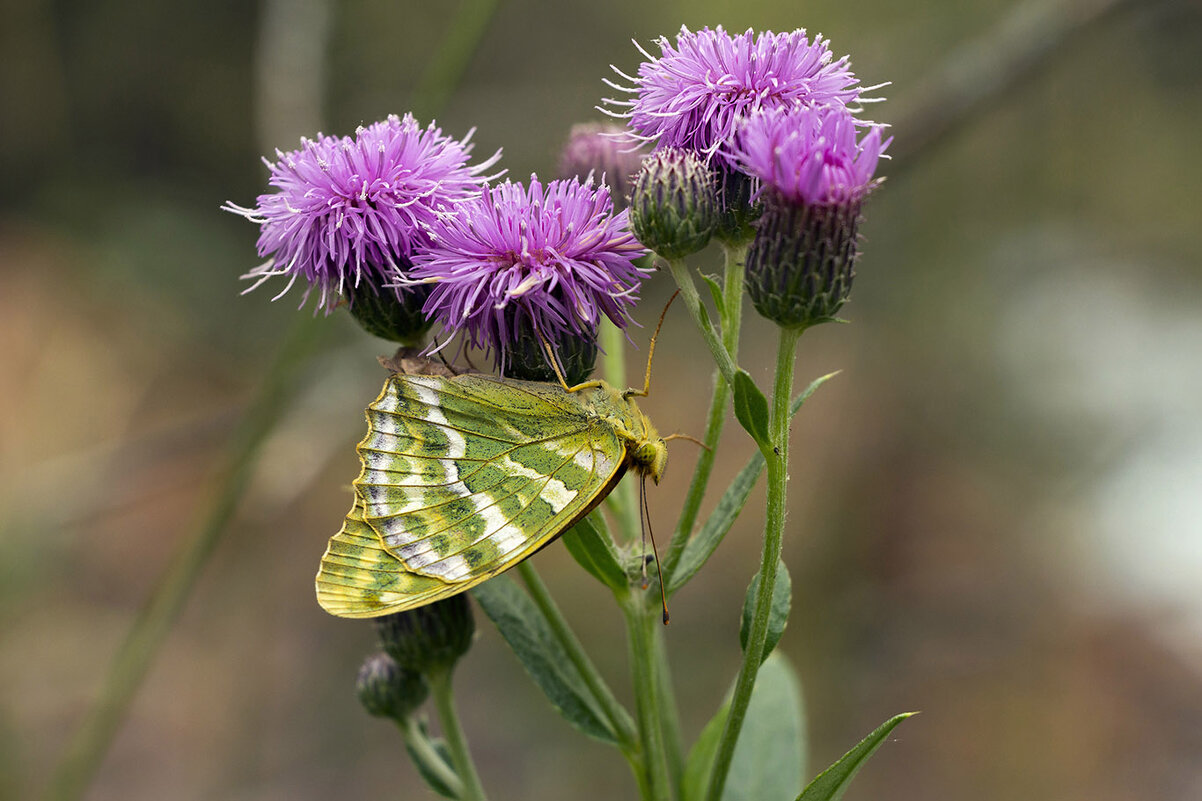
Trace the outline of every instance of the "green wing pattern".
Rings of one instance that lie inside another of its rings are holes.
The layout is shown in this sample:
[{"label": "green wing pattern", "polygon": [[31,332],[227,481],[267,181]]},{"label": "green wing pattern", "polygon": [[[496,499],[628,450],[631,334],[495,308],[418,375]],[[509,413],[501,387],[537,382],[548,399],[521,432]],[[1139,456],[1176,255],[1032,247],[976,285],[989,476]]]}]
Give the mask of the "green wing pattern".
[{"label": "green wing pattern", "polygon": [[576,397],[553,385],[501,380],[487,376],[463,375],[454,377],[393,375],[367,412],[368,434],[358,447],[363,469],[355,484],[357,500],[342,529],[331,541],[317,578],[319,602],[331,613],[349,617],[368,617],[415,607],[464,590],[504,570],[535,552],[589,511],[618,480],[625,466],[625,446],[610,425],[586,413]]}]

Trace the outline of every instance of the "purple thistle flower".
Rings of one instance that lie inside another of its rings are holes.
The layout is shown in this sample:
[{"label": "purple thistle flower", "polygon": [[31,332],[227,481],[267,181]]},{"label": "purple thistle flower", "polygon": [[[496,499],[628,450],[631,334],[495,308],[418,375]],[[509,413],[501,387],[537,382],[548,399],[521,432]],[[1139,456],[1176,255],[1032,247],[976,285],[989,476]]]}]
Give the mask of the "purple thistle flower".
[{"label": "purple thistle flower", "polygon": [[420,249],[412,259],[411,282],[429,282],[433,287],[422,311],[453,331],[463,330],[470,344],[493,351],[504,368],[508,351],[533,330],[554,344],[573,339],[594,341],[601,313],[623,328],[645,271],[632,262],[646,252],[628,230],[626,210],[615,213],[608,190],[589,181],[557,180],[544,185],[532,174],[529,187],[509,181],[483,190],[476,201],[459,207],[459,215],[445,219],[432,233],[433,243]]},{"label": "purple thistle flower", "polygon": [[572,127],[567,141],[560,156],[558,173],[560,178],[568,179],[573,178],[585,179],[591,174],[599,174],[609,187],[615,203],[619,209],[627,206],[634,175],[639,171],[646,152],[640,147],[640,143],[631,142],[626,135],[626,129],[612,122],[576,124]]},{"label": "purple thistle flower", "polygon": [[769,189],[789,203],[810,205],[857,204],[878,182],[872,179],[877,163],[893,138],[882,141],[883,125],[869,124],[867,133],[857,141],[858,130],[864,126],[844,107],[830,106],[816,109],[807,108],[763,110],[749,117],[740,125],[732,155],[746,173],[761,182],[761,192]]},{"label": "purple thistle flower", "polygon": [[403,276],[407,260],[418,246],[428,241],[427,229],[454,212],[455,205],[474,195],[491,176],[481,175],[501,157],[499,151],[483,163],[469,166],[471,132],[460,141],[445,135],[432,123],[424,129],[409,113],[359,128],[354,138],[318,135],[316,140],[302,138],[300,149],[285,153],[277,150],[277,162],[264,161],[270,171],[269,184],[279,191],[258,196],[256,208],[244,208],[229,202],[223,207],[261,226],[257,252],[268,260],[243,277],[256,280],[248,292],[274,276],[288,276],[288,285],[276,297],[284,295],[300,277],[309,283],[301,306],[314,288],[319,291],[318,307],[330,312],[344,294],[364,281],[375,291]]},{"label": "purple thistle flower", "polygon": [[846,56],[834,61],[828,41],[819,36],[811,40],[803,28],[787,33],[764,32],[756,36],[751,29],[733,38],[721,27],[692,32],[683,26],[674,45],[666,36],[656,40],[662,53],[658,57],[642,51],[648,60],[640,64],[636,78],[614,70],[635,85],[626,87],[607,81],[612,88],[636,95],[629,101],[609,99],[605,102],[619,108],[613,116],[625,117],[637,138],[656,142],[656,147],[681,147],[695,150],[725,166],[733,166],[726,149],[741,119],[763,108],[791,108],[855,104],[862,91]]}]

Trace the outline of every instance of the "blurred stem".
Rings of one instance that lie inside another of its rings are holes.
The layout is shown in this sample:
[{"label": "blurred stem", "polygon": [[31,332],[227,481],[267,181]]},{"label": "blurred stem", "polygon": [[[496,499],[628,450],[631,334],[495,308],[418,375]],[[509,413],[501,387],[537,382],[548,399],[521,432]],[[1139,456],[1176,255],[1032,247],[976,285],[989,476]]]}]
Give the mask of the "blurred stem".
[{"label": "blurred stem", "polygon": [[463,801],[485,801],[486,797],[478,775],[470,755],[454,702],[452,687],[452,666],[433,671],[425,676],[439,716],[444,736],[457,774],[462,782],[463,790],[459,797]]},{"label": "blurred stem", "polygon": [[[600,345],[605,355],[603,364],[604,380],[616,389],[621,390],[628,386],[625,355],[626,339],[624,332],[606,317],[602,317],[599,328]],[[621,481],[610,497],[618,519],[618,525],[623,543],[632,541],[640,532],[640,526],[637,500],[633,481]]]},{"label": "blurred stem", "polygon": [[621,749],[628,759],[634,756],[637,750],[637,735],[634,723],[626,709],[620,704],[590,659],[529,560],[524,560],[517,569],[533,600],[595,699],[616,733]]},{"label": "blurred stem", "polygon": [[[621,605],[626,621],[639,734],[642,748],[646,785],[643,801],[671,801],[672,792],[660,712],[662,708],[658,649],[656,628],[661,625],[659,615],[653,613],[646,603],[647,592],[631,592]],[[658,603],[654,611],[659,612]]]},{"label": "blurred stem", "polygon": [[665,628],[661,625],[652,625],[653,630],[659,698],[659,717],[662,726],[664,745],[671,784],[679,791],[682,785],[684,767],[684,754],[680,728],[679,713],[673,688],[672,676],[667,654],[664,634]]},{"label": "blurred stem", "polygon": [[411,103],[411,109],[415,116],[424,120],[441,112],[457,87],[492,20],[498,5],[498,0],[463,0],[449,30],[434,53],[432,60],[415,88]]},{"label": "blurred stem", "polygon": [[[663,566],[665,581],[671,584],[670,578],[692,533],[715,461],[717,448],[725,423],[730,395],[730,386],[720,371],[715,373],[713,390],[704,439],[705,447],[699,455],[685,502]],[[722,343],[728,353],[737,360],[741,321],[745,263],[748,244],[733,246],[723,244],[725,260],[723,295],[723,308],[721,312]]]},{"label": "blurred stem", "polygon": [[715,755],[707,793],[707,801],[721,801],[736,743],[742,727],[763,655],[782,545],[787,505],[787,474],[790,412],[796,344],[804,328],[781,328],[768,432],[773,449],[762,449],[767,463],[767,494],[766,525],[757,595],[742,665],[731,700],[729,712]]},{"label": "blurred stem", "polygon": [[47,798],[62,801],[80,798],[104,757],[154,657],[178,615],[250,483],[262,446],[283,416],[288,403],[292,400],[303,367],[325,331],[324,320],[305,316],[293,325],[276,359],[264,377],[260,394],[253,402],[234,437],[222,482],[212,503],[189,538],[183,544],[117,652],[94,706],[88,711],[51,782]]},{"label": "blurred stem", "polygon": [[463,784],[458,774],[446,764],[442,755],[438,753],[424,734],[413,716],[408,716],[398,723],[404,741],[426,769],[459,798],[463,798]]},{"label": "blurred stem", "polygon": [[727,383],[733,385],[734,376],[738,369],[730,354],[723,345],[708,318],[708,314],[703,307],[694,281],[684,261],[680,259],[666,260],[673,277],[677,284],[690,315],[714,358],[720,372]]}]

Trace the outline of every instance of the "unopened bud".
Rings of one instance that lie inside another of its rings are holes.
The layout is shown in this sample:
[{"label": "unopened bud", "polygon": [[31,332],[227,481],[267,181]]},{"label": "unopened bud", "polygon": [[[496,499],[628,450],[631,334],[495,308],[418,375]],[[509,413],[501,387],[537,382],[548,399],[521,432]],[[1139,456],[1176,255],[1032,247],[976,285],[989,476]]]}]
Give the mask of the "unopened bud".
[{"label": "unopened bud", "polygon": [[392,657],[385,653],[377,653],[364,660],[357,677],[356,690],[359,700],[369,714],[379,717],[386,717],[401,721],[423,703],[429,693],[420,673],[402,669]]},{"label": "unopened bud", "polygon": [[636,179],[632,193],[630,213],[631,229],[640,242],[664,258],[677,259],[700,251],[708,242],[715,229],[717,208],[714,181],[709,169],[694,152],[678,148],[665,148],[646,158]]},{"label": "unopened bud", "polygon": [[449,598],[408,611],[382,617],[375,619],[382,649],[403,669],[423,674],[450,669],[470,647],[475,630],[471,609],[466,594],[461,593]]}]

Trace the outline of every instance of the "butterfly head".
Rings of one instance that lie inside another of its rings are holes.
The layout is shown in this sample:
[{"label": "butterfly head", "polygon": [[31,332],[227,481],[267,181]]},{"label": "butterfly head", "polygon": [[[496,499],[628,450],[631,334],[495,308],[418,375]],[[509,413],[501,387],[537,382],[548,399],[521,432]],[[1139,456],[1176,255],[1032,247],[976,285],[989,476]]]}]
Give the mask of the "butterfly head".
[{"label": "butterfly head", "polygon": [[658,436],[653,429],[649,429],[650,437],[638,443],[630,453],[630,463],[639,473],[650,477],[657,485],[666,468],[667,456],[667,447],[663,439]]}]

